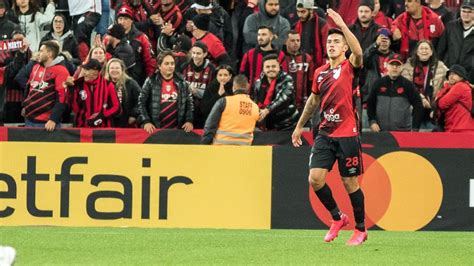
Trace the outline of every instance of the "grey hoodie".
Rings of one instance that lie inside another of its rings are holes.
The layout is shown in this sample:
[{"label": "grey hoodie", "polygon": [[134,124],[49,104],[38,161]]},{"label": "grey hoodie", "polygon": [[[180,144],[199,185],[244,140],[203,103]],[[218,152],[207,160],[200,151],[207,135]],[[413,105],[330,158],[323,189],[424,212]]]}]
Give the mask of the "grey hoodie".
[{"label": "grey hoodie", "polygon": [[288,20],[284,18],[279,14],[273,17],[271,17],[266,13],[265,6],[268,0],[263,0],[258,3],[259,8],[259,12],[251,15],[247,17],[244,24],[243,33],[245,42],[243,47],[244,53],[253,48],[257,45],[257,33],[258,29],[261,25],[272,26],[274,34],[278,36],[278,38],[273,40],[272,44],[273,44],[279,49],[281,49],[287,38],[287,33],[291,30]]}]

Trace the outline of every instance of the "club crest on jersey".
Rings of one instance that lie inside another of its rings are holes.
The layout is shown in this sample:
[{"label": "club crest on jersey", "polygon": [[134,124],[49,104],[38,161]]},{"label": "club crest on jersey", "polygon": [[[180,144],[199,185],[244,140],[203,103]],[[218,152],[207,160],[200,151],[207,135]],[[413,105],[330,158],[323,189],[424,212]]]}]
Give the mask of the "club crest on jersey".
[{"label": "club crest on jersey", "polygon": [[385,87],[381,87],[380,90],[380,92],[385,93],[387,90],[387,88]]},{"label": "club crest on jersey", "polygon": [[83,101],[87,99],[87,92],[86,94],[85,90],[81,90],[79,91],[79,95],[81,99],[82,101],[83,99]]},{"label": "club crest on jersey", "polygon": [[398,89],[397,87],[397,92],[398,94],[402,94],[404,92],[404,88],[403,87],[399,87]]}]

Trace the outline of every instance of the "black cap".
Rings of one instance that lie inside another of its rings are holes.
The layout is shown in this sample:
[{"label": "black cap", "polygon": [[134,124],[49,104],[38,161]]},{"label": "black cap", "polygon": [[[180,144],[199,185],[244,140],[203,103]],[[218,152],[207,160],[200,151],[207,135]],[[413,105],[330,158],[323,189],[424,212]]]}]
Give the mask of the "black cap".
[{"label": "black cap", "polygon": [[447,73],[448,77],[451,72],[455,73],[459,76],[465,80],[469,79],[467,77],[467,73],[466,69],[462,66],[457,64],[453,64],[455,65],[452,65]]},{"label": "black cap", "polygon": [[403,59],[401,55],[396,53],[394,53],[388,57],[387,62],[389,64],[397,63],[401,65],[403,65]]},{"label": "black cap", "polygon": [[90,59],[89,62],[86,63],[82,65],[82,68],[86,70],[95,70],[100,71],[102,69],[102,65],[101,64],[98,60],[94,59]]},{"label": "black cap", "polygon": [[120,40],[122,39],[126,36],[124,27],[120,24],[114,24],[108,29],[107,34]]},{"label": "black cap", "polygon": [[369,7],[373,12],[374,8],[374,1],[372,0],[361,0],[359,4],[359,8],[361,6],[365,6]]},{"label": "black cap", "polygon": [[461,6],[461,8],[465,8],[474,9],[474,0],[464,0]]},{"label": "black cap", "polygon": [[197,28],[204,31],[208,31],[209,27],[210,20],[210,16],[207,14],[197,14],[193,19],[193,23],[195,26]]},{"label": "black cap", "polygon": [[0,0],[0,8],[2,8],[6,9],[7,7],[4,1],[5,0]]}]

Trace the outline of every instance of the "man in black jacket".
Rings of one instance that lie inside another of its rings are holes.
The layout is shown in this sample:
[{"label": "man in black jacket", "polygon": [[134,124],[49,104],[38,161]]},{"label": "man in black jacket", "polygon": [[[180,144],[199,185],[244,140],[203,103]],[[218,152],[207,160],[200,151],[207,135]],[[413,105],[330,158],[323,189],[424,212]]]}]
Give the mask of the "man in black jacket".
[{"label": "man in black jacket", "polygon": [[446,25],[446,29],[440,39],[437,48],[438,57],[450,68],[453,64],[460,64],[467,70],[469,82],[474,84],[474,1],[470,0],[465,0],[461,7],[460,18],[451,22]]},{"label": "man in black jacket", "polygon": [[[420,96],[413,83],[401,75],[402,67],[403,63],[399,54],[393,54],[388,59],[387,76],[383,77],[376,81],[370,94],[368,100],[368,113],[370,128],[373,132],[386,131],[418,131],[421,123],[423,112],[423,107]],[[413,115],[411,112],[411,107],[413,107]]]},{"label": "man in black jacket", "polygon": [[255,84],[253,101],[254,100],[261,110],[259,121],[263,121],[261,128],[264,130],[292,130],[296,125],[299,114],[295,102],[295,92],[293,79],[286,73],[281,70],[277,54],[269,54],[263,58],[263,71],[260,77]]},{"label": "man in black jacket", "polygon": [[114,58],[120,59],[124,62],[126,69],[128,75],[132,77],[136,81],[140,79],[140,72],[137,68],[135,58],[135,54],[132,47],[128,42],[126,38],[125,30],[123,26],[119,24],[115,24],[109,28],[106,35],[107,41],[107,52]]},{"label": "man in black jacket", "polygon": [[185,80],[174,73],[175,69],[175,59],[173,53],[169,50],[165,50],[158,55],[157,60],[159,71],[150,77],[146,79],[139,96],[138,101],[138,122],[144,129],[147,133],[152,134],[156,128],[182,128],[187,132],[193,131],[193,102],[192,95]]}]

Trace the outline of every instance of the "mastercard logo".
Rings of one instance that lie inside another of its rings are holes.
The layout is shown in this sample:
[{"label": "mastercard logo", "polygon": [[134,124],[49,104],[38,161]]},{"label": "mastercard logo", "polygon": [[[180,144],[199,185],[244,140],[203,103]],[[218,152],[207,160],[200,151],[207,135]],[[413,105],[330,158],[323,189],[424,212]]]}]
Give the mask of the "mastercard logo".
[{"label": "mastercard logo", "polygon": [[[422,228],[435,218],[441,206],[443,195],[443,188],[440,176],[434,166],[423,157],[415,153],[402,151],[398,151],[385,154],[376,159],[369,155],[363,153],[363,158],[365,166],[365,173],[358,179],[364,193],[365,199],[366,223],[367,229],[375,225],[387,231],[415,231]],[[341,181],[336,162],[333,169],[328,175],[326,180],[340,209],[351,218],[351,224],[345,229],[352,229],[355,224],[350,199]],[[320,220],[329,226],[332,218],[329,213],[321,203],[310,186],[309,191],[310,202],[314,212]]]}]

